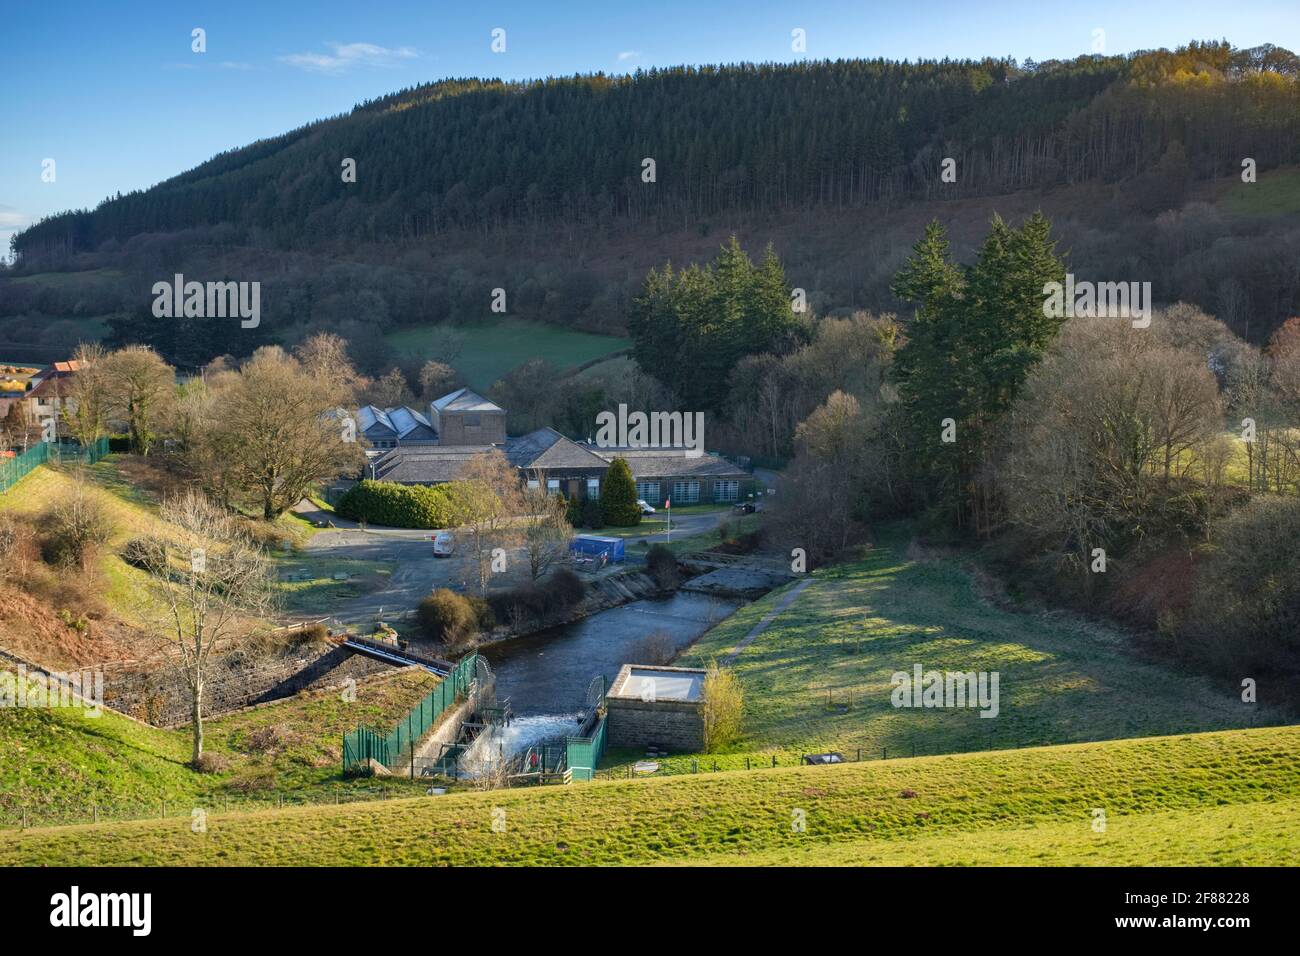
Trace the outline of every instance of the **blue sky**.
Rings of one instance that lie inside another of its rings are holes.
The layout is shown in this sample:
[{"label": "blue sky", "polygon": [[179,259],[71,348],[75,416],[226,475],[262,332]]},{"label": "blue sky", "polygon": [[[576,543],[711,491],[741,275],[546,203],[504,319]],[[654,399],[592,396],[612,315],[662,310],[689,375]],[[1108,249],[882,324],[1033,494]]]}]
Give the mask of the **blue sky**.
[{"label": "blue sky", "polygon": [[[639,66],[873,56],[897,59],[998,56],[1040,60],[1090,53],[1095,28],[1104,30],[1107,53],[1225,38],[1240,48],[1268,42],[1300,51],[1300,17],[1296,0],[1087,2],[992,0],[898,2],[678,0],[513,3],[373,2],[148,2],[89,0],[56,4],[4,0],[0,15],[0,59],[7,83],[0,101],[0,255],[14,230],[51,212],[96,204],[110,194],[151,185],[221,152],[351,108],[357,101],[448,76],[480,75],[519,78],[592,71],[627,72]],[[806,30],[807,54],[791,52],[791,30]],[[506,52],[491,51],[491,30],[506,30]],[[192,29],[206,30],[206,53],[192,52]],[[42,182],[42,162],[55,160],[55,180]]]}]

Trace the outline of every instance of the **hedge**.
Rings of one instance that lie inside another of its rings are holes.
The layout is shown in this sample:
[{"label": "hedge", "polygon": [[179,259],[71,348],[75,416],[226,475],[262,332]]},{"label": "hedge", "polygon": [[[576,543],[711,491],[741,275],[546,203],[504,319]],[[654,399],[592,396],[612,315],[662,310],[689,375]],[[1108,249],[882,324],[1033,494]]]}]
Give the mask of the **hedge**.
[{"label": "hedge", "polygon": [[351,488],[340,498],[335,510],[342,517],[388,527],[437,529],[446,527],[453,523],[450,485],[425,486],[405,485],[392,482],[364,480]]}]

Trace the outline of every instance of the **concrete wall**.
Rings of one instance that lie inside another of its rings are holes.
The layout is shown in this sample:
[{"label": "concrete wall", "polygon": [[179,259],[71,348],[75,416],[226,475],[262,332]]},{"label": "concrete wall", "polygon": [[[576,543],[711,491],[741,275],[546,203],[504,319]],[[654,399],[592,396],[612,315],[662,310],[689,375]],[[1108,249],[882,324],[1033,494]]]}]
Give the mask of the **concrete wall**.
[{"label": "concrete wall", "polygon": [[698,752],[704,749],[702,702],[674,701],[662,701],[648,702],[632,698],[607,697],[606,703],[608,718],[608,746],[642,748],[654,745],[672,751]]}]

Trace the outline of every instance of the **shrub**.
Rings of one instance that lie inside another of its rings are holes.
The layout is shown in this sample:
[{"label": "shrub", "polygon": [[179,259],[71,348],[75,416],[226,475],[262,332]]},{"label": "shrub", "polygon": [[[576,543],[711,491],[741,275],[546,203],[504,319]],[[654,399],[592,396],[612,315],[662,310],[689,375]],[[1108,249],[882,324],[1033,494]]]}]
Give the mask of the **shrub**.
[{"label": "shrub", "polygon": [[565,508],[566,520],[571,527],[580,527],[583,522],[583,512],[582,501],[577,498],[569,498],[565,500]]},{"label": "shrub", "polygon": [[1218,526],[1214,548],[1202,566],[1188,620],[1196,623],[1190,630],[1198,637],[1211,657],[1235,674],[1245,667],[1260,668],[1295,667],[1300,657],[1300,500],[1259,497],[1231,515]]},{"label": "shrub", "polygon": [[390,527],[435,529],[447,527],[453,523],[453,510],[450,485],[424,486],[403,485],[392,482],[363,480],[348,490],[339,501],[335,511],[342,517]]},{"label": "shrub", "polygon": [[151,555],[155,548],[147,537],[134,537],[127,541],[119,553],[123,561],[131,566],[143,569],[148,569]]},{"label": "shrub", "polygon": [[603,514],[599,500],[587,499],[582,507],[582,526],[592,530],[603,528],[604,524]]},{"label": "shrub", "polygon": [[641,520],[640,508],[637,504],[636,486],[628,463],[623,458],[614,458],[602,484],[600,503],[604,523],[616,527],[628,527],[638,525]]},{"label": "shrub", "polygon": [[489,631],[496,625],[496,616],[490,603],[482,597],[474,595],[470,595],[465,598],[469,603],[474,614],[477,628],[480,632]]},{"label": "shrub", "polygon": [[95,550],[108,542],[115,530],[112,520],[100,499],[83,486],[78,485],[62,500],[48,508],[41,519],[46,532],[42,545],[43,555],[49,563],[67,566],[86,566]]},{"label": "shrub", "polygon": [[205,752],[199,756],[198,760],[193,765],[193,769],[201,773],[221,773],[226,771],[230,765],[229,760],[222,754],[211,752]]},{"label": "shrub", "polygon": [[702,685],[702,705],[704,724],[704,743],[706,752],[716,752],[724,748],[739,737],[743,715],[743,689],[738,678],[732,670],[719,668],[716,661],[711,661]]},{"label": "shrub", "polygon": [[648,550],[646,556],[646,566],[648,572],[660,588],[670,589],[676,586],[680,580],[680,574],[675,556],[669,548],[662,544],[654,544]]},{"label": "shrub", "polygon": [[581,601],[586,595],[586,585],[576,572],[568,568],[560,568],[551,574],[545,583],[556,602],[565,607],[572,607]]},{"label": "shrub", "polygon": [[474,607],[465,596],[445,588],[441,588],[434,591],[420,602],[417,608],[417,619],[423,632],[428,638],[450,644],[458,643],[476,632],[478,617]]}]

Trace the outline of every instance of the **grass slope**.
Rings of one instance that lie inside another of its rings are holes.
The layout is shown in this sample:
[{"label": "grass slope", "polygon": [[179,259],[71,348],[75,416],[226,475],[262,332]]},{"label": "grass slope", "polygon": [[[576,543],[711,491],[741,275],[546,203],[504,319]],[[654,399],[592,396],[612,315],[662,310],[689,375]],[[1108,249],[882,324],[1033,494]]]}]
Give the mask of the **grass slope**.
[{"label": "grass slope", "polygon": [[[207,833],[192,833],[188,818],[26,831],[0,844],[0,865],[76,865],[638,864],[696,862],[870,862],[878,850],[892,862],[960,862],[973,855],[993,863],[1102,862],[1123,858],[1154,864],[1223,863],[1223,847],[1240,850],[1245,842],[1237,831],[1271,820],[1243,862],[1300,863],[1300,834],[1279,823],[1295,818],[1300,789],[1300,726],[819,767],[807,767],[450,795],[444,797],[209,816]],[[1092,832],[1094,807],[1106,811],[1107,833]],[[802,813],[803,831],[791,824]]]},{"label": "grass slope", "polygon": [[[1255,708],[1205,680],[1135,658],[1120,633],[1065,613],[1017,613],[992,604],[978,593],[971,575],[956,559],[912,560],[902,529],[892,529],[862,560],[816,572],[811,583],[732,664],[746,691],[744,733],[730,753],[716,756],[721,768],[744,766],[745,755],[777,755],[779,763],[797,762],[801,753],[840,750],[853,759],[860,747],[864,756],[944,753],[1192,732],[1286,722],[1286,715]],[[911,670],[916,663],[927,670],[999,672],[1000,712],[996,718],[979,718],[977,709],[893,707],[891,674]],[[702,667],[712,659],[723,660],[785,593],[785,588],[743,608],[704,636],[677,663]],[[680,771],[690,764],[686,758],[666,761],[663,769]],[[614,754],[614,763],[633,754]]]},{"label": "grass slope", "polygon": [[[536,321],[507,318],[447,326],[464,337],[463,347],[453,365],[471,386],[479,390],[486,389],[512,369],[533,358],[545,359],[562,371],[629,347],[630,339],[572,330]],[[395,351],[425,357],[431,334],[436,325],[403,328],[384,337]]]},{"label": "grass slope", "polygon": [[205,722],[205,750],[225,757],[229,766],[223,773],[199,774],[186,767],[192,748],[188,729],[164,730],[145,725],[107,710],[96,718],[77,708],[0,708],[0,826],[20,820],[24,805],[32,822],[86,817],[94,805],[106,816],[156,812],[163,800],[173,806],[208,805],[228,799],[241,800],[291,791],[302,797],[337,787],[373,786],[386,781],[347,781],[340,776],[341,736],[361,723],[388,729],[438,682],[429,673],[412,668],[385,679],[359,682],[355,701],[345,701],[339,690],[314,691]]}]

